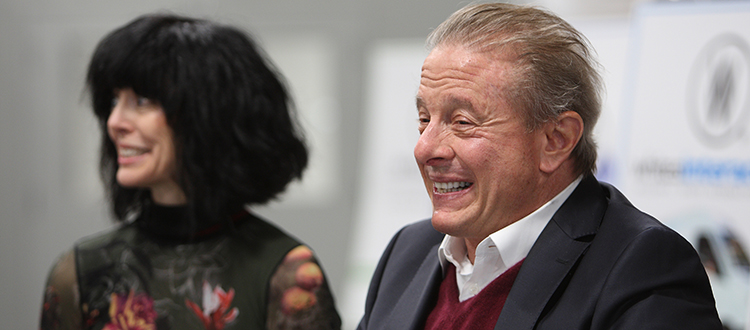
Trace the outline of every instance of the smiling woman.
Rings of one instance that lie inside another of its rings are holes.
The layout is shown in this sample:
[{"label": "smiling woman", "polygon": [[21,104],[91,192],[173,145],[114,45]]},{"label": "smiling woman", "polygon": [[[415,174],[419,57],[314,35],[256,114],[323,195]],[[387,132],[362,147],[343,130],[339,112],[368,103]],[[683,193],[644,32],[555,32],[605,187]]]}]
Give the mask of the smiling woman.
[{"label": "smiling woman", "polygon": [[94,112],[99,122],[102,141],[100,170],[115,217],[123,223],[112,230],[82,239],[59,259],[48,276],[40,329],[339,329],[340,321],[324,274],[311,250],[286,233],[247,211],[247,206],[263,204],[283,191],[289,182],[300,177],[307,164],[307,150],[295,122],[285,86],[259,48],[242,31],[203,20],[167,15],[146,15],[110,33],[98,45],[91,60],[87,80]]},{"label": "smiling woman", "polygon": [[185,195],[177,182],[175,162],[175,152],[172,129],[168,126],[165,114],[158,102],[139,96],[130,88],[116,90],[111,112],[107,122],[109,136],[117,148],[117,161],[118,167],[116,177],[118,183],[125,187],[150,189],[153,202],[164,205],[177,205],[186,203]]}]

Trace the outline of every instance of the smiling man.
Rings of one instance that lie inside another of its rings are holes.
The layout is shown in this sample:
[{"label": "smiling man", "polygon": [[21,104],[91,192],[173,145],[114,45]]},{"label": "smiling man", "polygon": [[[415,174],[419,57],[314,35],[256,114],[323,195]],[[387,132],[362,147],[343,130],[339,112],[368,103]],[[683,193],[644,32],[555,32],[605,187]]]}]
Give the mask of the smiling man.
[{"label": "smiling man", "polygon": [[601,82],[589,43],[577,30],[555,15],[537,8],[504,4],[469,5],[455,13],[432,33],[427,41],[431,51],[423,65],[417,101],[420,137],[413,151],[433,206],[432,219],[409,225],[395,235],[383,255],[373,277],[359,329],[635,329],[662,328],[687,329],[721,329],[707,276],[695,251],[682,237],[630,204],[616,188],[595,180],[596,147],[591,132],[599,115]]}]

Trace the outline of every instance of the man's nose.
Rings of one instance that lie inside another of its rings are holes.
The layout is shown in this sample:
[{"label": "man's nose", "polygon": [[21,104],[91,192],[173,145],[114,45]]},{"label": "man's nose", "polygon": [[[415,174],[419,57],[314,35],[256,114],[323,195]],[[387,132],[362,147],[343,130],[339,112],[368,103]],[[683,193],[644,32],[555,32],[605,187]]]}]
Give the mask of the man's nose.
[{"label": "man's nose", "polygon": [[442,166],[448,164],[455,154],[450,144],[450,135],[448,131],[440,125],[436,123],[430,123],[421,134],[414,149],[414,154],[418,163],[430,166]]}]

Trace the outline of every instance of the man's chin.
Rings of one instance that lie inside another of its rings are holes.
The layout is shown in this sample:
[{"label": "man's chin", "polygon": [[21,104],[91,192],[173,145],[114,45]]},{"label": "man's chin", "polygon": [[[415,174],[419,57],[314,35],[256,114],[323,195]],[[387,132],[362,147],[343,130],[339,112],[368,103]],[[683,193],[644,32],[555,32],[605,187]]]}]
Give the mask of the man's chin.
[{"label": "man's chin", "polygon": [[466,234],[464,232],[468,224],[466,221],[461,220],[461,218],[458,214],[454,214],[446,212],[439,213],[435,211],[431,220],[432,226],[438,231],[442,233],[457,237],[461,237]]}]

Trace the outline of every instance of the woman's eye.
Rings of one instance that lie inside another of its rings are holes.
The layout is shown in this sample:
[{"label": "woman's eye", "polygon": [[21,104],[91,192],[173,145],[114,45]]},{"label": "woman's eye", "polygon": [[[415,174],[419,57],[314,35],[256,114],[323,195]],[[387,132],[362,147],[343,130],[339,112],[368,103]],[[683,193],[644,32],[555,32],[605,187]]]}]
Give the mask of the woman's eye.
[{"label": "woman's eye", "polygon": [[115,108],[117,105],[119,101],[119,98],[117,97],[113,97],[111,101],[111,108]]},{"label": "woman's eye", "polygon": [[151,100],[145,97],[139,97],[141,96],[137,97],[137,105],[140,106],[147,106],[152,104]]}]

